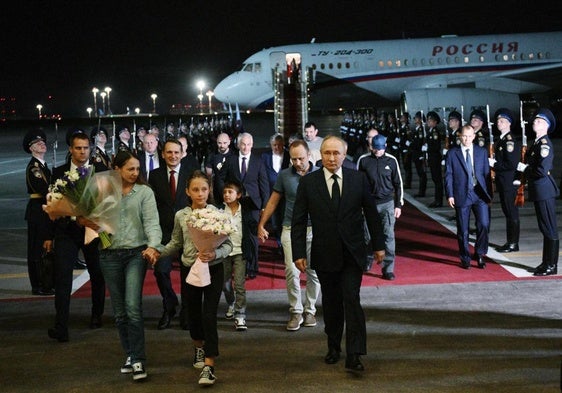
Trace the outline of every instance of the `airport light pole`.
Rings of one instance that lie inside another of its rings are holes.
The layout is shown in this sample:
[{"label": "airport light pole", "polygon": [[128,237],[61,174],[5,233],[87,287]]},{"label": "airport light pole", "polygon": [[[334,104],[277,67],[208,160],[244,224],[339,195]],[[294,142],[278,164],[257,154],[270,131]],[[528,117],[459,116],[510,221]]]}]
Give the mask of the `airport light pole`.
[{"label": "airport light pole", "polygon": [[99,89],[95,87],[92,90],[94,102],[94,112],[97,116],[98,111],[97,110],[97,94],[99,91]]},{"label": "airport light pole", "polygon": [[112,90],[110,87],[105,87],[104,90],[107,94],[107,114],[110,115],[112,114],[110,106],[110,94]]},{"label": "airport light pole", "polygon": [[198,94],[198,96],[197,96],[199,100],[199,107],[201,114],[203,111],[202,106],[203,94]]},{"label": "airport light pole", "polygon": [[91,107],[87,107],[86,110],[88,114],[88,117],[91,118],[92,109]]},{"label": "airport light pole", "polygon": [[137,106],[134,110],[134,112],[138,115],[140,112],[140,108],[138,107]]},{"label": "airport light pole", "polygon": [[39,105],[36,105],[36,107],[38,111],[38,114],[40,120],[41,118],[41,113],[43,106],[41,104],[37,104]]},{"label": "airport light pole", "polygon": [[103,92],[100,93],[100,95],[102,98],[102,113],[105,114],[105,98],[107,94],[107,93],[103,91]]},{"label": "airport light pole", "polygon": [[212,98],[214,94],[214,92],[210,90],[206,92],[207,97],[208,95],[209,107],[209,112],[211,115],[212,111]]},{"label": "airport light pole", "polygon": [[154,94],[150,94],[152,95],[150,96],[153,102],[153,113],[156,113],[156,102],[157,94],[153,93]]}]

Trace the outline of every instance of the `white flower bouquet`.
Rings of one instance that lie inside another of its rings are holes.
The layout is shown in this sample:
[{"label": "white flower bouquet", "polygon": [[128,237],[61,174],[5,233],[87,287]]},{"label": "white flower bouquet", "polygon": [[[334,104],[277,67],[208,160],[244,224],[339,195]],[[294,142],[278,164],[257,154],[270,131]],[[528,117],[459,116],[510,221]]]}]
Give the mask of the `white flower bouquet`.
[{"label": "white flower bouquet", "polygon": [[[195,246],[199,252],[211,252],[221,245],[235,229],[232,224],[229,215],[222,210],[207,208],[201,209],[194,209],[191,214],[187,217],[187,228],[191,238]],[[203,287],[210,284],[210,276],[208,264],[202,262],[198,257],[195,262],[191,267],[190,271],[185,281],[193,286]]]},{"label": "white flower bouquet", "polygon": [[109,247],[111,243],[110,234],[115,233],[118,224],[119,206],[121,200],[122,188],[121,179],[119,175],[111,171],[94,174],[92,166],[86,166],[65,172],[62,178],[56,180],[54,184],[50,185],[47,197],[47,204],[42,207],[52,220],[66,216],[82,216],[96,223],[100,228],[97,232],[86,226],[85,243],[90,243],[94,238],[99,237],[103,248]]}]

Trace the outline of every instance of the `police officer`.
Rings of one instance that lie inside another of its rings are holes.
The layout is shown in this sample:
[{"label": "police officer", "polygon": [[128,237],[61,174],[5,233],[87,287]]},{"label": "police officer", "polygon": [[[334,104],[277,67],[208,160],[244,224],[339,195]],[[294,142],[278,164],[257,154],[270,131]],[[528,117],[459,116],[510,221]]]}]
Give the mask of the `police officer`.
[{"label": "police officer", "polygon": [[386,153],[387,138],[380,134],[376,134],[370,141],[371,154],[367,156],[362,157],[358,164],[358,170],[365,172],[369,181],[371,189],[371,194],[375,201],[385,240],[385,255],[382,265],[382,278],[386,280],[395,280],[394,270],[395,260],[395,243],[394,228],[396,219],[400,217],[402,208],[404,203],[403,196],[403,186],[398,162],[396,158],[390,154]]},{"label": "police officer", "polygon": [[434,201],[429,206],[430,208],[441,207],[443,206],[443,178],[441,164],[443,158],[442,153],[442,147],[444,138],[444,134],[436,127],[440,122],[440,117],[434,110],[427,113],[427,123],[428,129],[427,133],[428,165],[430,169],[431,177],[434,184]]},{"label": "police officer", "polygon": [[419,110],[414,117],[414,121],[415,127],[412,134],[413,136],[413,140],[411,145],[412,157],[417,174],[419,178],[419,184],[418,193],[413,196],[418,197],[425,197],[427,184],[427,176],[425,172],[427,148],[426,141],[425,123],[426,119],[424,115]]},{"label": "police officer", "polygon": [[410,114],[406,112],[400,115],[399,122],[400,150],[400,154],[402,158],[402,164],[405,174],[404,189],[411,189],[412,175],[412,154],[411,147],[413,143],[413,133],[409,123],[410,119]]},{"label": "police officer", "polygon": [[495,185],[499,195],[502,211],[506,219],[506,224],[507,242],[502,246],[495,249],[499,252],[505,253],[519,251],[519,235],[520,231],[519,210],[515,203],[517,192],[517,187],[513,183],[520,154],[520,146],[518,141],[516,141],[511,131],[511,125],[513,122],[513,116],[511,111],[506,108],[501,108],[496,111],[494,116],[500,135],[494,142],[494,158],[489,158],[490,167],[495,171]]},{"label": "police officer", "polygon": [[517,171],[524,173],[528,183],[529,200],[534,202],[535,209],[539,229],[543,235],[543,242],[542,263],[535,269],[534,276],[544,276],[557,274],[557,267],[559,252],[559,243],[555,201],[560,192],[551,173],[554,163],[554,151],[553,144],[547,135],[554,131],[556,127],[555,117],[549,109],[540,108],[533,118],[532,126],[536,136],[535,142],[527,152],[525,156],[526,163],[518,162]]},{"label": "police officer", "polygon": [[[50,221],[48,215],[42,210],[42,205],[46,203],[46,197],[51,179],[51,172],[45,160],[45,155],[47,151],[47,141],[45,133],[40,128],[26,133],[23,140],[23,147],[24,151],[31,154],[32,156],[26,168],[26,179],[27,191],[29,195],[29,200],[26,207],[25,218],[27,222],[28,233],[27,246],[27,257],[28,273],[33,295],[47,296],[54,294],[54,289],[48,286],[52,285],[52,280],[42,280],[40,267],[42,254],[45,246],[45,241],[49,239],[49,231]],[[50,283],[41,281],[51,281]]]},{"label": "police officer", "polygon": [[481,147],[488,148],[490,141],[490,134],[488,129],[487,118],[486,114],[482,110],[478,109],[471,112],[470,119],[470,124],[475,131],[475,136],[474,143]]},{"label": "police officer", "polygon": [[111,160],[105,149],[106,144],[108,139],[108,135],[107,130],[103,127],[94,127],[90,134],[90,138],[92,143],[94,147],[92,154],[90,158],[92,162],[96,164],[97,171],[103,171],[111,169]]}]

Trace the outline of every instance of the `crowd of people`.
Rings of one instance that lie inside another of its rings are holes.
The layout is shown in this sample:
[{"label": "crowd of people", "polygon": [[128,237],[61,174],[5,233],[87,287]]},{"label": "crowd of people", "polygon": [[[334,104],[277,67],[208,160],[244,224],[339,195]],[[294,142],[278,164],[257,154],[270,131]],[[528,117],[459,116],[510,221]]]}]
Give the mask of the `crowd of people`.
[{"label": "crowd of people", "polygon": [[[557,273],[559,244],[554,201],[560,192],[552,176],[554,152],[549,136],[557,126],[551,111],[542,108],[531,118],[535,139],[522,158],[520,142],[510,130],[515,118],[507,108],[499,108],[493,116],[500,135],[495,136],[487,129],[485,112],[474,110],[467,124],[456,110],[449,114],[447,127],[439,126],[442,120],[436,112],[416,113],[411,126],[409,113],[378,117],[371,113],[345,117],[340,134],[321,137],[315,123],[309,122],[286,142],[281,134],[271,135],[269,150],[261,155],[253,151],[253,135],[220,125],[208,132],[208,141],[202,143],[195,137],[204,134],[197,126],[167,124],[163,135],[157,126],[137,128],[132,136],[128,126],[117,127],[111,149],[107,149],[111,137],[104,127],[96,127],[89,132],[77,128],[67,131],[68,160],[51,172],[45,161],[46,137],[42,130],[32,130],[24,136],[23,149],[32,156],[26,171],[29,199],[26,215],[28,226],[28,269],[33,295],[55,295],[55,325],[48,329],[48,336],[62,343],[69,340],[68,322],[73,269],[81,249],[92,284],[92,309],[90,329],[102,327],[106,286],[109,291],[114,317],[125,359],[120,371],[140,381],[147,377],[142,302],[143,282],[150,263],[162,298],[162,315],[156,328],[168,329],[179,310],[180,328],[190,331],[194,353],[193,367],[200,369],[199,385],[215,384],[215,358],[220,354],[216,312],[223,292],[226,302],[225,318],[233,320],[236,331],[248,330],[245,282],[259,275],[259,242],[272,237],[281,248],[284,262],[289,316],[286,327],[289,332],[316,325],[317,302],[322,292],[322,306],[328,352],[323,360],[329,365],[339,362],[345,326],[346,369],[357,372],[365,370],[360,357],[366,353],[366,326],[360,299],[361,276],[377,262],[384,280],[395,280],[395,224],[402,214],[404,190],[412,187],[413,165],[419,177],[418,197],[425,197],[428,168],[435,192],[431,208],[443,206],[443,198],[455,212],[461,268],[469,269],[473,258],[479,268],[485,268],[493,191],[498,192],[506,222],[506,242],[498,252],[517,252],[520,232],[517,198],[521,185],[528,184],[529,199],[534,202],[538,225],[544,239],[542,261],[533,274],[541,277]],[[122,187],[118,226],[108,247],[101,247],[99,238],[86,243],[85,228],[101,230],[96,222],[78,214],[51,220],[41,206],[47,204],[48,187],[67,172],[89,166],[97,173],[112,170],[119,176]],[[214,250],[198,251],[188,227],[187,219],[199,209],[223,209],[236,230]],[[42,254],[55,250],[54,285],[45,284],[40,270]],[[208,265],[210,284],[199,286],[188,280],[196,261]],[[470,213],[475,215],[477,239],[472,256],[468,246]],[[173,288],[171,272],[176,262],[180,269],[180,301]],[[301,272],[306,276],[305,291],[301,293]]]}]

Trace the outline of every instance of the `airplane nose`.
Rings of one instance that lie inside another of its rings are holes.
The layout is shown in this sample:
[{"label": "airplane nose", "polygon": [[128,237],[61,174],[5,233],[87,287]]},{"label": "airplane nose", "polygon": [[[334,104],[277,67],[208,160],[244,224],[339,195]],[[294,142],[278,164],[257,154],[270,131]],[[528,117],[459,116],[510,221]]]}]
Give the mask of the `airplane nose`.
[{"label": "airplane nose", "polygon": [[216,86],[214,89],[214,94],[215,98],[222,102],[234,102],[230,99],[229,95],[229,91],[232,87],[232,83],[229,81],[232,79],[232,75],[230,75],[224,79],[220,82]]}]

